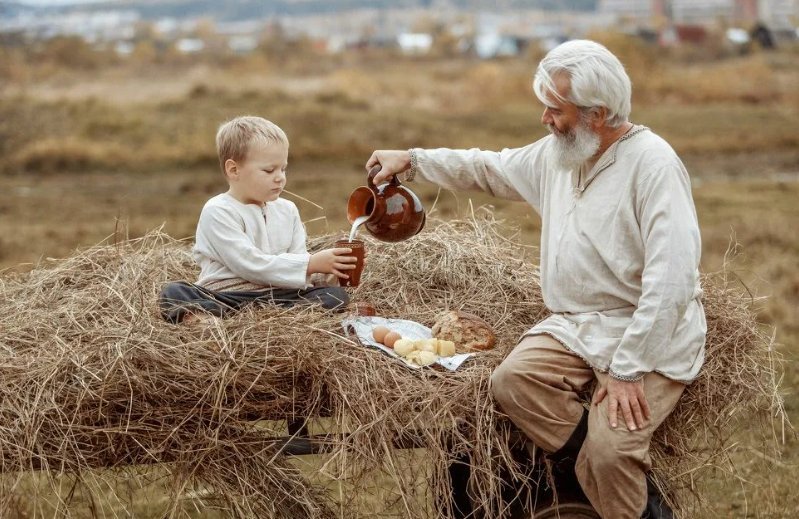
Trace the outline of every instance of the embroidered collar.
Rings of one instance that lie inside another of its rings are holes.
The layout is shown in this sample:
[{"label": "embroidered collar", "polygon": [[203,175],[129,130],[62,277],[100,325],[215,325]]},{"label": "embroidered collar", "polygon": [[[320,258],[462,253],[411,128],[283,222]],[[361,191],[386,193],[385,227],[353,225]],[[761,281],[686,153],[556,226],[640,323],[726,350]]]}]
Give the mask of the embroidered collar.
[{"label": "embroidered collar", "polygon": [[574,195],[578,197],[582,194],[597,175],[615,163],[618,147],[620,143],[650,129],[642,125],[633,125],[629,130],[612,144],[603,154],[588,173],[581,183],[580,180],[580,168],[573,174],[573,187]]}]

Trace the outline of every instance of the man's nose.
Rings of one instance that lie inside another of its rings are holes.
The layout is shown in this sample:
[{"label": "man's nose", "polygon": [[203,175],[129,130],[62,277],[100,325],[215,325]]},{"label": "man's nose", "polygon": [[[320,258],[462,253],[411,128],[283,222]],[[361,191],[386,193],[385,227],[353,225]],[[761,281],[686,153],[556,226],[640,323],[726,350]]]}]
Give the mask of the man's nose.
[{"label": "man's nose", "polygon": [[541,118],[541,123],[545,125],[549,125],[553,123],[553,119],[550,111],[548,107],[546,107],[543,112]]}]

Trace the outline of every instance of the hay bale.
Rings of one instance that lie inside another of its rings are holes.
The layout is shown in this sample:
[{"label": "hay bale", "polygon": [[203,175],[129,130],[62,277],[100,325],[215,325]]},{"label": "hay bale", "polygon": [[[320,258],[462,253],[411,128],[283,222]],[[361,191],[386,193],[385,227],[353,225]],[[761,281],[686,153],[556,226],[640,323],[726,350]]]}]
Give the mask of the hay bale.
[{"label": "hay bale", "polygon": [[[541,299],[537,269],[502,225],[487,214],[468,221],[437,222],[411,241],[397,245],[368,241],[369,265],[352,299],[369,301],[384,315],[415,320],[430,325],[443,308],[459,309],[485,317],[496,329],[499,348],[477,356],[457,372],[413,371],[374,350],[360,347],[342,333],[340,317],[312,308],[251,308],[229,319],[175,327],[160,320],[155,303],[160,287],[168,280],[196,278],[188,245],[155,231],[140,239],[96,246],[63,260],[43,263],[27,274],[0,277],[0,347],[4,353],[0,386],[0,461],[6,478],[20,477],[20,471],[38,469],[80,477],[92,468],[169,462],[174,504],[190,489],[202,488],[207,500],[220,501],[234,514],[257,517],[331,517],[342,514],[353,495],[336,496],[311,481],[285,459],[279,442],[256,421],[330,415],[342,435],[330,437],[324,473],[347,483],[354,494],[366,485],[377,466],[396,484],[398,513],[411,517],[427,516],[431,504],[451,494],[445,471],[454,456],[469,452],[473,469],[471,493],[488,517],[500,516],[501,471],[527,485],[529,481],[507,449],[512,426],[493,406],[487,386],[491,371],[513,347],[521,333],[548,314]],[[751,304],[723,275],[703,278],[709,327],[706,368],[656,435],[653,457],[659,480],[683,511],[697,471],[727,451],[734,419],[773,415],[780,410],[771,342],[756,323]],[[403,470],[391,442],[411,432],[427,449],[431,489],[419,489],[417,472]],[[335,235],[312,239],[312,250],[332,245]],[[451,514],[446,504],[438,513]]]}]

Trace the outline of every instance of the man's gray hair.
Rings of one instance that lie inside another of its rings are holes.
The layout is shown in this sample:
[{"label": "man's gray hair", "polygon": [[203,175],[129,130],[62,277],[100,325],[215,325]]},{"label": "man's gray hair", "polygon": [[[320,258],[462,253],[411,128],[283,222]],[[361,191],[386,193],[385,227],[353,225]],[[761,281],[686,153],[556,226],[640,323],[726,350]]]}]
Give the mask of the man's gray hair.
[{"label": "man's gray hair", "polygon": [[[539,64],[535,74],[533,86],[536,95],[544,104],[548,104],[546,97],[548,91],[561,100],[571,102],[584,110],[596,107],[605,107],[608,111],[606,122],[610,127],[617,127],[628,120],[631,109],[631,82],[620,60],[601,44],[588,40],[573,40],[564,43],[551,50]],[[570,79],[570,92],[566,98],[562,99],[555,89],[553,77],[565,72]]]}]

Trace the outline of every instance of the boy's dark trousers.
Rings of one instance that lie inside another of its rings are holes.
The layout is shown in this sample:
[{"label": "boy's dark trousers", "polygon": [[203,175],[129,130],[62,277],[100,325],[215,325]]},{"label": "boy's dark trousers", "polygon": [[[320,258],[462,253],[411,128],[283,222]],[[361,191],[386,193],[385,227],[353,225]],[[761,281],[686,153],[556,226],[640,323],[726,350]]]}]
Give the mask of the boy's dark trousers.
[{"label": "boy's dark trousers", "polygon": [[266,304],[272,303],[286,308],[300,304],[320,304],[324,309],[343,310],[349,302],[348,294],[342,287],[314,287],[307,289],[268,289],[261,291],[215,291],[184,281],[165,284],[160,295],[159,302],[162,317],[167,321],[173,323],[180,323],[187,314],[195,312],[207,312],[215,316],[224,317],[239,310],[246,305],[251,303]]}]

